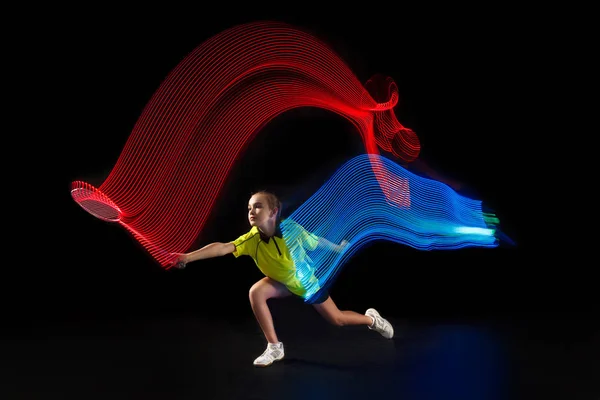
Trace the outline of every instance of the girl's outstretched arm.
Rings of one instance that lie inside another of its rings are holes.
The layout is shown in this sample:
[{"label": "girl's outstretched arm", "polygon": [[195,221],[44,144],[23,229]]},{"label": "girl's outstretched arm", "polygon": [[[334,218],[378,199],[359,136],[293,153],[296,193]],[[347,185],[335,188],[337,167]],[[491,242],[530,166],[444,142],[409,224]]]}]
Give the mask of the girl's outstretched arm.
[{"label": "girl's outstretched arm", "polygon": [[322,237],[319,237],[317,245],[318,248],[322,248],[333,251],[337,252],[341,252],[348,244],[348,241],[344,240],[338,245],[335,244]]},{"label": "girl's outstretched arm", "polygon": [[228,243],[214,242],[192,252],[179,254],[174,264],[174,266],[181,269],[184,268],[187,263],[198,260],[222,256],[229,254],[234,252],[236,248],[233,243]]}]

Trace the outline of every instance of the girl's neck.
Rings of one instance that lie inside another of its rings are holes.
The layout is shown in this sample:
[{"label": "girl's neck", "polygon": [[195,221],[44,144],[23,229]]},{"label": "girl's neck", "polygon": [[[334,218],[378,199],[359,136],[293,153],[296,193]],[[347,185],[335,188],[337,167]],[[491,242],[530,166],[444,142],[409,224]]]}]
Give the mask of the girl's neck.
[{"label": "girl's neck", "polygon": [[270,221],[266,223],[265,226],[259,227],[260,231],[267,236],[270,237],[274,235],[276,229],[274,221]]}]

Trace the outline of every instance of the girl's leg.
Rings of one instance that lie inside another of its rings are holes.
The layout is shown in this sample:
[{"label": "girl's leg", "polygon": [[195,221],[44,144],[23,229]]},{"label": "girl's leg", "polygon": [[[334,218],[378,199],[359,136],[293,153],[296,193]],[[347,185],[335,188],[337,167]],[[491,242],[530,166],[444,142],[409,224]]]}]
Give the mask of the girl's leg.
[{"label": "girl's leg", "polygon": [[364,325],[371,326],[375,320],[368,316],[352,311],[341,311],[329,296],[327,300],[322,303],[313,305],[316,310],[330,323],[337,326],[354,325]]},{"label": "girl's leg", "polygon": [[265,277],[254,284],[251,288],[249,294],[250,301],[253,312],[266,338],[269,343],[278,343],[279,341],[275,332],[274,326],[271,313],[267,304],[267,300],[271,298],[282,298],[291,295],[291,292],[282,284],[270,278]]}]

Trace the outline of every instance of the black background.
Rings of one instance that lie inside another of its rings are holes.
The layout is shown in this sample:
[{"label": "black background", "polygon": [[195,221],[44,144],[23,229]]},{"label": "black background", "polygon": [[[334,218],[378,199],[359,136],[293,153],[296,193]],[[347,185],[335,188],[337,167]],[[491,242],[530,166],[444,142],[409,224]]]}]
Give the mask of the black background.
[{"label": "black background", "polygon": [[[524,315],[528,313],[587,312],[593,309],[590,271],[585,265],[560,262],[561,244],[558,233],[541,228],[540,221],[554,218],[542,210],[549,199],[540,155],[546,133],[540,127],[539,100],[547,95],[537,76],[547,41],[529,13],[510,10],[434,9],[423,12],[388,8],[356,9],[349,16],[306,9],[259,11],[236,10],[233,5],[229,11],[154,10],[148,14],[124,14],[116,10],[73,11],[75,17],[57,22],[52,41],[41,35],[39,40],[48,45],[48,61],[54,74],[49,78],[56,110],[44,134],[58,138],[35,173],[44,177],[47,210],[34,209],[23,243],[27,249],[19,254],[20,261],[8,283],[18,296],[9,295],[9,313],[24,319],[91,318],[98,316],[124,317],[185,312],[216,315],[225,319],[251,314],[247,296],[249,287],[262,276],[250,258],[236,260],[231,256],[194,263],[183,271],[164,271],[123,228],[92,217],[70,198],[70,182],[81,179],[98,186],[111,170],[143,108],[168,73],[197,46],[219,32],[240,23],[263,19],[284,21],[308,30],[333,47],[362,82],[379,73],[392,77],[399,87],[400,101],[395,111],[399,121],[416,132],[422,142],[421,158],[442,175],[462,183],[464,193],[484,201],[500,217],[501,229],[517,243],[516,247],[424,252],[391,243],[377,242],[362,250],[346,266],[330,292],[340,308],[360,311],[376,305],[397,316],[463,316]],[[342,162],[363,151],[361,139],[348,120],[323,110],[297,108],[278,117],[261,131],[238,162],[198,245],[231,240],[247,231],[246,206],[250,192],[262,188],[275,191],[283,198],[309,196]],[[277,173],[277,165],[291,166],[285,175]],[[309,157],[313,170],[306,170],[301,161]]]}]

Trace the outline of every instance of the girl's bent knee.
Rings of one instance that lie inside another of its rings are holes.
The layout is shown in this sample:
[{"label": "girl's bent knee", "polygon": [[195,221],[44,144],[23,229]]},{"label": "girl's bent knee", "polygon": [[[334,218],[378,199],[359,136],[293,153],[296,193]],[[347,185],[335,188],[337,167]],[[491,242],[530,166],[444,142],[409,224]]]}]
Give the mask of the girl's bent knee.
[{"label": "girl's bent knee", "polygon": [[257,298],[259,294],[259,291],[257,287],[256,289],[256,285],[255,285],[251,287],[248,294],[251,301]]},{"label": "girl's bent knee", "polygon": [[251,302],[267,301],[266,300],[265,295],[263,290],[261,290],[260,285],[256,284],[250,288],[249,293],[249,298]]}]

